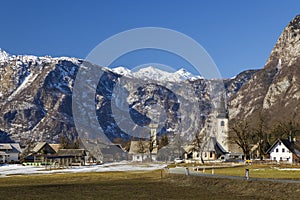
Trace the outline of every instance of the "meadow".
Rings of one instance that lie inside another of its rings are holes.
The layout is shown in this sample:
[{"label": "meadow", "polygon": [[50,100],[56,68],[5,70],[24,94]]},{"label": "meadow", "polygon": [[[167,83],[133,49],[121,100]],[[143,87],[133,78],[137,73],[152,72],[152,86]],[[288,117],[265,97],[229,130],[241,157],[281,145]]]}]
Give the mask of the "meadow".
[{"label": "meadow", "polygon": [[[16,175],[9,177],[0,178],[0,199],[242,199],[299,199],[300,193],[300,184],[282,183],[272,182],[222,179],[168,174],[165,171],[157,170],[156,171],[138,172],[124,172],[76,173],[60,174],[38,175]],[[243,167],[223,169],[214,171],[217,173],[229,173],[222,170],[232,170],[232,174],[239,170],[243,171]]]}]

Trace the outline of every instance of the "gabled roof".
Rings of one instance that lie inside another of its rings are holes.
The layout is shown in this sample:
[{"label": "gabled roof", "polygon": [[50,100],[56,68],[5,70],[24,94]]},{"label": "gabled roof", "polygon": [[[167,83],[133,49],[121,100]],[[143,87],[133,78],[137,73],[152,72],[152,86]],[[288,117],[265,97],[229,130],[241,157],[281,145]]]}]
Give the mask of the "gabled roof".
[{"label": "gabled roof", "polygon": [[22,151],[20,146],[19,143],[0,143],[0,151],[3,150],[1,151],[6,150],[12,150],[12,152],[17,153],[21,153],[21,151]]},{"label": "gabled roof", "polygon": [[56,153],[58,152],[62,145],[60,144],[49,144]]},{"label": "gabled roof", "polygon": [[35,152],[37,152],[44,147],[47,143],[45,142],[41,142],[37,143],[37,144],[33,149],[32,151]]},{"label": "gabled roof", "polygon": [[300,158],[300,144],[296,142],[291,141],[286,139],[277,139],[274,143],[267,151],[267,153],[271,153],[269,152],[275,147],[278,142],[280,142],[286,147],[294,154],[298,157]]},{"label": "gabled roof", "polygon": [[37,145],[33,148],[32,152],[35,153],[39,152],[41,150],[46,147],[47,149],[47,153],[55,153],[56,151],[46,142],[41,142],[37,143]]},{"label": "gabled roof", "polygon": [[13,149],[11,145],[8,143],[1,143],[0,146],[0,150],[9,150]]},{"label": "gabled roof", "polygon": [[0,150],[5,150],[12,149],[12,146],[10,144],[4,143],[6,144],[0,144]]},{"label": "gabled roof", "polygon": [[59,149],[59,151],[57,153],[58,156],[86,156],[86,153],[84,149]]},{"label": "gabled roof", "polygon": [[224,149],[220,143],[218,143],[215,137],[210,137],[207,143],[204,144],[204,146],[203,151],[206,152],[214,151],[218,154],[223,154],[227,153],[225,149]]}]

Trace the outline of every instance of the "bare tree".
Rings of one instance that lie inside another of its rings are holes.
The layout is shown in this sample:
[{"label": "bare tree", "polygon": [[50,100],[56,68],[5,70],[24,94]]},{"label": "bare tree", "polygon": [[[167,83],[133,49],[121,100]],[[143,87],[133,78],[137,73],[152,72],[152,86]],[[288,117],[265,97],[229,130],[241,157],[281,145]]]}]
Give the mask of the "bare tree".
[{"label": "bare tree", "polygon": [[204,164],[203,155],[202,156],[203,152],[204,144],[203,146],[204,140],[204,134],[198,133],[194,135],[196,136],[195,137],[192,143],[193,147],[193,149],[191,149],[199,153],[200,159],[202,164]]},{"label": "bare tree", "polygon": [[233,123],[233,124],[230,128],[230,137],[231,141],[238,145],[242,150],[246,159],[250,159],[251,147],[252,149],[255,140],[255,136],[252,130],[251,130],[247,121],[238,121],[240,122]]},{"label": "bare tree", "polygon": [[148,148],[145,141],[144,141],[140,139],[139,139],[138,143],[137,146],[138,144],[137,148],[137,152],[142,154],[142,162],[144,158],[144,153],[148,152],[147,151],[147,148]]},{"label": "bare tree", "polygon": [[267,130],[266,123],[264,118],[263,115],[260,114],[255,128],[254,129],[256,144],[257,142],[258,148],[259,158],[262,160],[265,153],[270,146],[271,142],[270,141],[270,135]]},{"label": "bare tree", "polygon": [[182,147],[182,140],[179,133],[178,132],[175,136],[174,141],[175,152],[177,153],[177,157],[180,158],[182,157],[183,152],[181,151]]},{"label": "bare tree", "polygon": [[273,135],[275,136],[274,140],[276,140],[278,138],[282,138],[295,137],[298,135],[296,134],[300,132],[300,127],[298,123],[294,120],[290,120],[286,121],[282,121],[278,123],[272,131]]}]

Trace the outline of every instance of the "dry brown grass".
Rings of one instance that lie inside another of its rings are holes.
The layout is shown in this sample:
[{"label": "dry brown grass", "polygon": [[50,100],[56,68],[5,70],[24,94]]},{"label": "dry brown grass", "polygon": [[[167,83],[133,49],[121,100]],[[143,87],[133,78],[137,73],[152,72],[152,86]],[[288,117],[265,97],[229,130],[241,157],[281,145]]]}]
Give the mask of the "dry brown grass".
[{"label": "dry brown grass", "polygon": [[16,176],[4,178],[0,178],[0,199],[242,199],[297,199],[300,195],[300,184],[277,183],[269,182],[257,182],[242,180],[235,180],[195,177],[180,175],[168,175],[164,173],[162,179],[160,170],[152,172],[117,172],[95,173],[61,174],[28,176]]}]

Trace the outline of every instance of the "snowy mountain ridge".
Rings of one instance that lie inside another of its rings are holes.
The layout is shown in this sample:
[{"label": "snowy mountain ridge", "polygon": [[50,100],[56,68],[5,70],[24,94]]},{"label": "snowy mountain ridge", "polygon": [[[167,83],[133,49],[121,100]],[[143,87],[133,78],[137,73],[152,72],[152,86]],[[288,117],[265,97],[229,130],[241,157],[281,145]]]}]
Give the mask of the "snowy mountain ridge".
[{"label": "snowy mountain ridge", "polygon": [[[73,118],[72,107],[72,95],[74,83],[77,73],[84,61],[78,58],[25,55],[11,55],[1,50],[0,73],[0,141],[12,141],[21,142],[23,145],[30,142],[46,141],[52,143],[58,142],[61,135],[63,134],[72,140],[78,136]],[[152,105],[161,105],[165,110],[167,114],[167,120],[160,134],[172,134],[179,128],[177,112],[180,104],[183,106],[188,105],[194,101],[199,101],[199,110],[192,107],[187,107],[186,110],[190,115],[181,115],[181,120],[193,123],[193,127],[199,127],[194,124],[202,124],[204,119],[211,111],[212,107],[210,97],[212,82],[193,75],[184,69],[173,72],[169,72],[149,66],[135,70],[130,70],[124,67],[120,67],[112,69],[105,67],[99,67],[103,73],[97,92],[95,103],[96,107],[96,113],[99,120],[95,123],[89,125],[89,127],[99,128],[99,123],[104,133],[109,139],[113,140],[117,138],[121,138],[125,140],[130,138],[126,131],[123,131],[116,122],[115,117],[110,111],[114,93],[119,88],[114,88],[122,76],[126,76],[126,83],[129,88],[134,88],[136,80],[140,77],[143,80],[148,79],[146,84],[142,87],[135,90],[128,90],[123,88],[128,96],[126,100],[129,106],[129,111],[135,123],[143,126],[147,125],[148,121],[147,114]],[[233,94],[243,85],[244,81],[250,79],[242,77],[238,80],[231,80],[225,85],[229,88],[228,94]],[[95,107],[86,104],[78,106],[85,118],[89,118],[90,110],[94,111]],[[163,84],[151,83],[150,79],[160,81],[168,82],[168,89],[162,86]],[[178,90],[178,85],[184,89]],[[186,83],[191,87],[185,88]],[[199,115],[199,111],[201,114],[201,118],[197,118]],[[195,98],[190,98],[192,93]],[[176,96],[172,93],[176,90]]]},{"label": "snowy mountain ridge", "polygon": [[0,48],[0,62],[4,61],[8,59],[9,55],[8,53],[4,51]]},{"label": "snowy mountain ridge", "polygon": [[131,70],[122,66],[111,69],[113,72],[123,76],[139,78],[147,80],[151,80],[165,82],[181,82],[186,80],[190,80],[203,79],[203,77],[199,76],[195,76],[186,70],[187,69],[182,68],[177,71],[173,72],[169,72],[152,66],[150,66],[143,68],[136,70],[138,71]]}]

